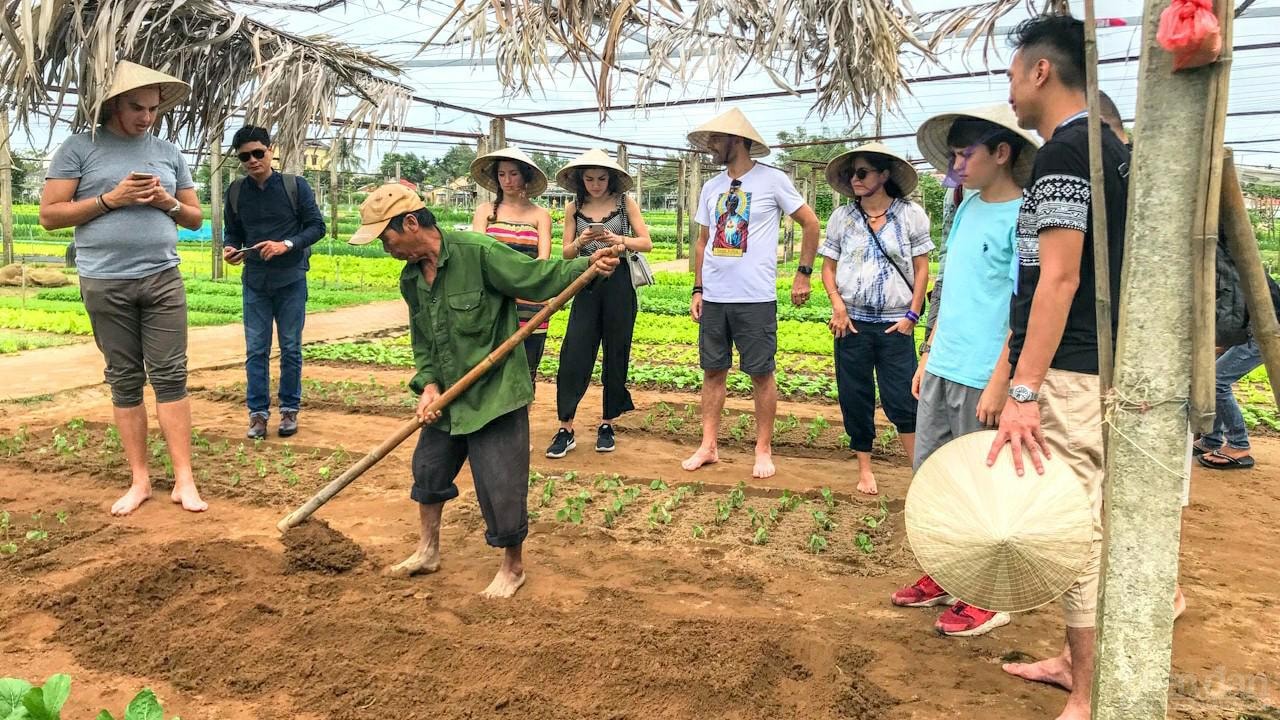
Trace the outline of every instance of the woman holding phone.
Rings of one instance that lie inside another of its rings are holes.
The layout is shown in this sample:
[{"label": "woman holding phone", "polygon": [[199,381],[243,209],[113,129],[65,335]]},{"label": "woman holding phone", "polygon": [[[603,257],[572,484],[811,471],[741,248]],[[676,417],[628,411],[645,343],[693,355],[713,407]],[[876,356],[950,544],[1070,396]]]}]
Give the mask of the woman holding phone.
[{"label": "woman holding phone", "polygon": [[[635,409],[626,385],[632,336],[638,308],[636,293],[627,266],[586,288],[574,298],[562,347],[557,378],[557,412],[561,425],[545,455],[550,458],[560,458],[576,447],[574,423],[577,408],[590,381],[598,352],[603,344],[602,375],[604,388],[603,405],[595,446],[597,452],[612,452],[615,448],[613,422],[624,412]],[[631,176],[602,150],[590,150],[557,172],[557,183],[576,197],[566,206],[562,250],[564,259],[590,255],[601,248],[621,244],[632,252],[648,252],[653,246],[638,204],[625,193],[635,184]]]},{"label": "woman holding phone", "polygon": [[152,496],[147,448],[147,413],[143,400],[143,385],[149,380],[156,394],[158,419],[172,460],[174,484],[170,499],[194,513],[207,509],[196,488],[191,469],[191,416],[187,388],[187,305],[177,250],[177,225],[199,230],[203,218],[190,171],[178,147],[151,132],[162,116],[189,96],[189,85],[176,78],[126,61],[118,64],[102,101],[97,132],[72,135],[58,148],[51,161],[41,199],[39,218],[46,230],[73,227],[81,292],[96,342],[106,361],[105,377],[111,389],[115,420],[132,475],[131,488],[110,508],[114,515],[127,515]]},{"label": "woman holding phone", "polygon": [[[552,221],[548,210],[532,203],[532,199],[542,194],[547,186],[547,178],[540,168],[518,148],[508,147],[478,157],[471,165],[471,177],[479,185],[496,194],[493,202],[480,204],[473,215],[472,230],[489,235],[516,250],[536,259],[550,259],[552,239]],[[531,378],[534,383],[545,346],[547,323],[543,323],[523,342]],[[517,310],[520,326],[524,327],[545,304],[517,300]]]}]

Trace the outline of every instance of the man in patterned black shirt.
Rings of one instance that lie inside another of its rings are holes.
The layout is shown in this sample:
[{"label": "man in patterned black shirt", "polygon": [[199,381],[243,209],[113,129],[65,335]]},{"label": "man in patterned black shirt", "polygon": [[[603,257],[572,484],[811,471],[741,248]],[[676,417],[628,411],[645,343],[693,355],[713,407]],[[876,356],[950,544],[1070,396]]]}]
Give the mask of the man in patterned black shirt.
[{"label": "man in patterned black shirt", "polygon": [[1012,445],[1015,468],[1023,473],[1023,448],[1030,453],[1036,472],[1043,472],[1042,457],[1055,456],[1066,462],[1083,483],[1094,512],[1094,543],[1089,567],[1063,598],[1067,629],[1067,648],[1060,656],[1034,664],[1007,664],[1004,670],[1022,678],[1058,685],[1071,691],[1059,720],[1089,719],[1095,642],[1095,621],[1102,538],[1103,439],[1098,382],[1098,332],[1114,332],[1114,327],[1097,328],[1091,192],[1103,191],[1107,208],[1111,306],[1118,304],[1126,220],[1129,151],[1112,132],[1103,132],[1104,187],[1090,187],[1083,23],[1066,16],[1040,16],[1024,22],[1014,32],[1015,54],[1009,66],[1010,100],[1021,127],[1036,130],[1046,141],[1037,155],[1018,220],[1018,276],[1011,305],[1009,355],[1013,370],[1010,391],[988,462],[993,463],[1005,444]]}]

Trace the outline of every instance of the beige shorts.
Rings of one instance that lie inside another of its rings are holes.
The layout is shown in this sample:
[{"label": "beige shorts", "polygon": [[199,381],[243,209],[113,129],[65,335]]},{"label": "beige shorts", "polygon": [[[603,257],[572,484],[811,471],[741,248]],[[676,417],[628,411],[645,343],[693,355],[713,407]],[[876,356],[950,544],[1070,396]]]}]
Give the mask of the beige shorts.
[{"label": "beige shorts", "polygon": [[1104,467],[1102,418],[1098,376],[1054,369],[1049,369],[1041,386],[1039,402],[1044,436],[1051,453],[1066,462],[1083,484],[1093,510],[1093,543],[1089,562],[1080,578],[1062,597],[1067,626],[1074,628],[1091,628],[1095,626],[1103,539],[1102,515]]}]

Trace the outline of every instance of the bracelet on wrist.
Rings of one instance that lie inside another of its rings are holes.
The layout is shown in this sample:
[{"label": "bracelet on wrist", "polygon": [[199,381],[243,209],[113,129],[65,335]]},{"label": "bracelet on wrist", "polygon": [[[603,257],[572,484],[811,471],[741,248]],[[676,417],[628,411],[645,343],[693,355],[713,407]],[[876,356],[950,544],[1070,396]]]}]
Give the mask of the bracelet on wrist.
[{"label": "bracelet on wrist", "polygon": [[905,314],[905,318],[910,321],[914,323],[918,323],[920,319],[919,314],[912,310],[908,310]]},{"label": "bracelet on wrist", "polygon": [[703,292],[703,287],[700,285],[693,285],[691,295],[702,294]]},{"label": "bracelet on wrist", "polygon": [[95,202],[98,207],[104,214],[116,209],[112,207],[105,201],[104,194],[100,194],[95,198]]}]

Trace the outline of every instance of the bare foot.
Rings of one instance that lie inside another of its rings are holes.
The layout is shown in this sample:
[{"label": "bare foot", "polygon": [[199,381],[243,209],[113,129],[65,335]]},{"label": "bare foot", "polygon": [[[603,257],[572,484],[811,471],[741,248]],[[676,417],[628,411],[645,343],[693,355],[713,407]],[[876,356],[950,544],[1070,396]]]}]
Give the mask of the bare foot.
[{"label": "bare foot", "polygon": [[1072,703],[1070,701],[1056,720],[1090,720],[1091,716],[1091,709],[1087,703]]},{"label": "bare foot", "polygon": [[699,447],[695,453],[681,463],[683,469],[687,471],[694,471],[705,465],[713,464],[718,462],[718,451],[714,448]]},{"label": "bare foot", "polygon": [[[1070,660],[1060,655],[1055,657],[1034,663],[1007,663],[1002,666],[1005,672],[1026,680],[1048,684],[1070,691],[1072,687],[1071,665]],[[1064,712],[1063,717],[1071,717]]]},{"label": "bare foot", "polygon": [[383,574],[389,577],[409,577],[414,575],[434,573],[439,569],[440,557],[438,546],[426,549],[418,549],[407,559],[395,565],[390,566],[384,569]]},{"label": "bare foot", "polygon": [[873,472],[869,470],[860,472],[860,479],[857,488],[859,492],[870,495],[878,495],[878,486]]},{"label": "bare foot", "polygon": [[776,471],[770,453],[762,453],[757,450],[755,462],[752,474],[753,478],[762,479],[772,477]]},{"label": "bare foot", "polygon": [[205,512],[208,508],[208,504],[202,500],[194,483],[186,483],[182,484],[176,484],[171,494],[172,503],[181,504],[184,510],[191,512]]},{"label": "bare foot", "polygon": [[128,492],[116,501],[111,508],[111,514],[115,516],[125,516],[136,510],[140,505],[151,497],[150,483],[134,483]]},{"label": "bare foot", "polygon": [[1175,589],[1174,604],[1174,619],[1175,621],[1186,611],[1187,605],[1186,599],[1179,584]]},{"label": "bare foot", "polygon": [[526,581],[526,576],[524,572],[515,573],[503,567],[498,573],[488,587],[479,594],[488,599],[504,599],[512,597]]}]

